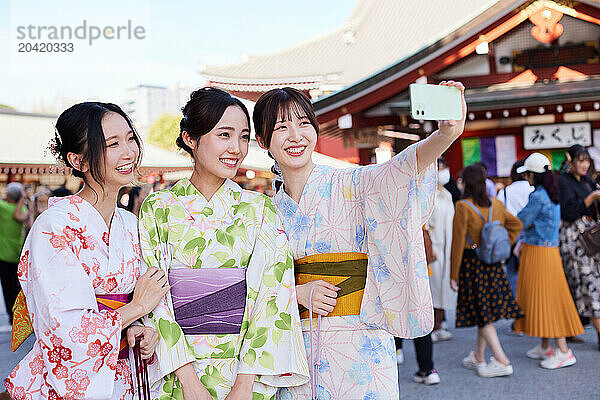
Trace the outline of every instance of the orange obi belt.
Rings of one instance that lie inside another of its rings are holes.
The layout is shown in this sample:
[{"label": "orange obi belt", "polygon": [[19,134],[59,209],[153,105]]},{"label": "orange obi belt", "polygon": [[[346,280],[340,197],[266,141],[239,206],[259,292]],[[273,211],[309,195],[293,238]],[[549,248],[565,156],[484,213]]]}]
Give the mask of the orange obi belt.
[{"label": "orange obi belt", "polygon": [[[328,317],[336,316],[359,315],[366,282],[368,258],[367,254],[351,252],[339,253],[317,254],[295,260],[295,277],[297,286],[318,280],[322,280],[341,288],[337,293],[337,303],[332,312],[328,314]],[[309,311],[304,307],[300,306],[300,318],[309,318]]]},{"label": "orange obi belt", "polygon": [[[13,308],[13,323],[11,337],[11,351],[16,351],[20,346],[33,332],[33,328],[27,307],[26,300],[24,293],[20,290]],[[115,310],[128,303],[131,296],[128,294],[97,294],[96,299],[99,310]],[[125,335],[122,335],[119,351],[119,359],[126,359],[129,355],[129,346]]]}]

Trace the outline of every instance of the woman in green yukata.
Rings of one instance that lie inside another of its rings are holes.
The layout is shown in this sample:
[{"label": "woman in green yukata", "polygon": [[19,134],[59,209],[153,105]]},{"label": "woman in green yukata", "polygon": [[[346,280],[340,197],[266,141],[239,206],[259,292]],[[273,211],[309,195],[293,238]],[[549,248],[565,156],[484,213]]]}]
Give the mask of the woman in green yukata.
[{"label": "woman in green yukata", "polygon": [[250,136],[250,117],[245,106],[226,92],[215,88],[207,87],[193,92],[184,109],[177,145],[194,157],[194,170],[190,178],[180,180],[171,188],[151,194],[142,205],[140,217],[140,236],[143,261],[150,267],[159,267],[168,274],[171,291],[144,321],[158,330],[160,341],[156,351],[157,361],[150,370],[152,398],[164,400],[171,399],[273,399],[278,388],[306,384],[309,375],[296,302],[293,263],[287,239],[275,209],[268,196],[243,189],[232,180],[248,151]]}]

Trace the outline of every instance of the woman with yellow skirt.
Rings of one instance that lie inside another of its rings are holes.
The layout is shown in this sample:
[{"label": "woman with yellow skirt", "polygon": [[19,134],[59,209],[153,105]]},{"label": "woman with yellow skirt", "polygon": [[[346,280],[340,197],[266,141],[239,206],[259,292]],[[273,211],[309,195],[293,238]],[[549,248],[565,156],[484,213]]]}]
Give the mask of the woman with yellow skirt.
[{"label": "woman with yellow skirt", "polygon": [[[528,180],[535,189],[530,195],[528,203],[518,215],[524,226],[522,248],[517,289],[517,300],[526,316],[515,321],[515,331],[541,338],[541,343],[526,353],[529,358],[542,360],[540,366],[547,369],[555,369],[570,366],[576,363],[576,359],[571,349],[567,347],[565,337],[580,335],[584,332],[564,274],[558,246],[558,235],[560,219],[559,195],[549,161],[545,156],[539,153],[534,153],[527,158],[524,165],[517,170],[518,174],[525,172]],[[554,350],[550,345],[550,338],[555,339],[558,348]]]}]

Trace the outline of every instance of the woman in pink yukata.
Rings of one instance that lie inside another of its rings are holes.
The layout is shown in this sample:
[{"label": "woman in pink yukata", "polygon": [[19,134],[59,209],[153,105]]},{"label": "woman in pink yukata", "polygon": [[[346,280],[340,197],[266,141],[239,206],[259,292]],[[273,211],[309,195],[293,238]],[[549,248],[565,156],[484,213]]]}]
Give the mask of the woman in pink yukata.
[{"label": "woman in pink yukata", "polygon": [[[312,156],[317,140],[319,127],[310,100],[300,91],[290,88],[267,91],[255,104],[253,119],[259,145],[268,150],[281,171],[274,184],[276,192],[273,202],[283,222],[295,262],[296,288],[303,326],[305,346],[312,371],[310,384],[282,389],[278,392],[279,399],[395,399],[399,397],[397,368],[393,336],[409,338],[426,335],[433,327],[433,311],[421,228],[431,215],[437,186],[436,160],[461,134],[464,128],[466,107],[463,95],[463,118],[459,121],[441,121],[438,130],[425,139],[410,146],[383,164],[340,170],[312,163]],[[312,312],[320,316],[316,332],[312,327],[313,322],[309,316]],[[440,84],[457,87],[464,92],[462,83],[450,81]]]},{"label": "woman in pink yukata", "polygon": [[[74,175],[83,179],[84,185],[80,193],[62,198],[50,198],[49,208],[37,218],[24,245],[18,270],[18,274],[36,338],[33,348],[16,367],[4,384],[14,400],[59,399],[132,399],[133,393],[129,348],[141,339],[141,357],[150,360],[158,342],[158,336],[152,328],[129,326],[152,310],[169,289],[164,272],[152,267],[140,278],[140,252],[136,216],[116,206],[118,189],[132,182],[141,158],[141,141],[128,117],[118,106],[109,103],[87,102],[72,106],[61,114],[57,120],[55,140],[51,147],[57,158],[73,170]],[[15,321],[15,330],[27,323],[25,313],[22,321]]]}]

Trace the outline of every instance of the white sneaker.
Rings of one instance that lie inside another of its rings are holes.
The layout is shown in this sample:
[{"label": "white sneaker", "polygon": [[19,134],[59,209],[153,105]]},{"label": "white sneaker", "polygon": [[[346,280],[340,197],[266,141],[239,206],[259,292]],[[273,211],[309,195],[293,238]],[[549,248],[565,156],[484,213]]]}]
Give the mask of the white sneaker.
[{"label": "white sneaker", "polygon": [[541,347],[541,344],[537,344],[534,348],[529,350],[526,354],[528,358],[539,360],[544,360],[554,355],[554,350],[551,346],[545,349]]},{"label": "white sneaker", "polygon": [[396,353],[397,359],[397,364],[399,365],[404,363],[404,357],[403,350],[401,349],[397,349]]},{"label": "white sneaker", "polygon": [[467,357],[463,358],[462,363],[462,364],[464,368],[477,371],[480,366],[484,366],[486,365],[485,361],[484,361],[480,363],[476,360],[474,355],[474,351],[471,351]]},{"label": "white sneaker", "polygon": [[413,376],[413,381],[417,383],[423,383],[426,385],[432,385],[440,383],[440,379],[439,375],[436,370],[432,370],[427,376],[422,376],[418,373]]},{"label": "white sneaker", "polygon": [[576,363],[576,359],[571,349],[570,348],[568,352],[564,353],[557,349],[553,355],[541,361],[540,366],[546,369],[556,369],[573,365]]},{"label": "white sneaker", "polygon": [[442,328],[443,329],[436,330],[431,333],[432,342],[435,343],[442,341],[450,340],[452,337],[452,333],[447,330]]},{"label": "white sneaker", "polygon": [[508,376],[513,374],[513,368],[511,364],[507,365],[504,365],[497,361],[494,357],[490,357],[490,362],[486,365],[482,365],[477,367],[477,372],[480,377],[487,377],[485,378],[493,377]]}]

